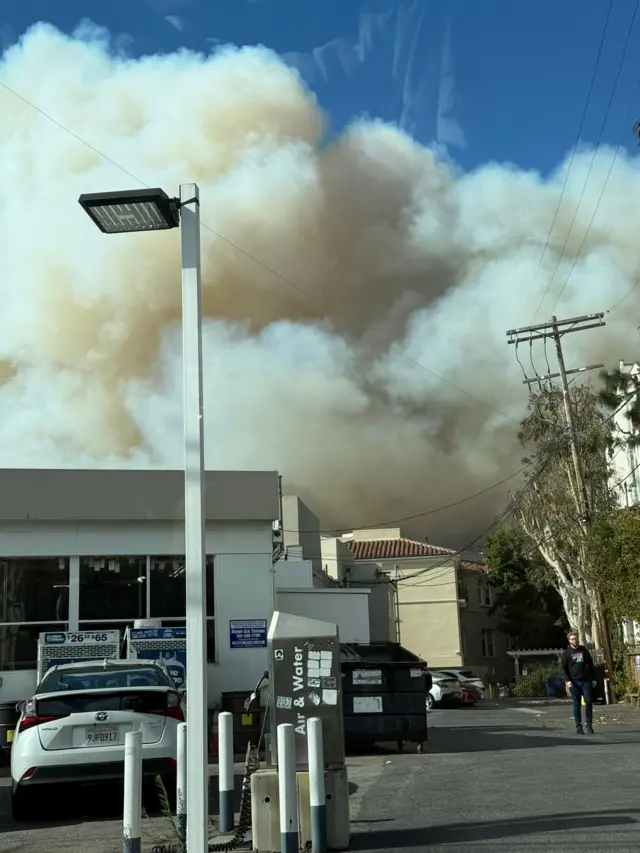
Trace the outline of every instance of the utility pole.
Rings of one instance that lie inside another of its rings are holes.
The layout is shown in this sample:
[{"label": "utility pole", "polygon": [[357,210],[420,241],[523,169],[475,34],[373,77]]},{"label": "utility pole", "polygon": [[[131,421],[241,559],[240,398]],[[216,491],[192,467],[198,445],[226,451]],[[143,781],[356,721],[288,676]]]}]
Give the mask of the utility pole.
[{"label": "utility pole", "polygon": [[[560,378],[566,422],[568,431],[575,478],[577,504],[581,526],[586,537],[589,525],[593,519],[592,510],[584,476],[582,461],[580,456],[572,402],[566,375],[602,368],[602,363],[566,371],[561,339],[566,334],[605,326],[604,313],[597,313],[558,321],[554,315],[549,322],[507,331],[508,343],[517,346],[521,343],[530,343],[535,340],[552,339],[555,344],[558,366],[558,373],[526,379],[523,384],[541,383],[552,378]],[[597,589],[595,607],[597,615],[596,623],[598,627],[604,655],[611,677],[613,670],[613,658],[611,640],[607,619],[600,593]]]},{"label": "utility pole", "polygon": [[590,510],[588,493],[586,488],[582,463],[578,450],[577,435],[574,418],[562,348],[561,338],[555,315],[552,319],[552,335],[555,343],[564,404],[565,417],[570,436],[570,443],[575,474],[580,511],[581,524],[585,529],[590,519]]}]

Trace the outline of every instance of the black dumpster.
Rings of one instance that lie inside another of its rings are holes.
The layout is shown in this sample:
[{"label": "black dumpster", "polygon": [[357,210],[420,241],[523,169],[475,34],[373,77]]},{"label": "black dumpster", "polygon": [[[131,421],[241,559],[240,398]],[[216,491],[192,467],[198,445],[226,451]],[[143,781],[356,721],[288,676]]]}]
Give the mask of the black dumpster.
[{"label": "black dumpster", "polygon": [[15,702],[4,702],[0,703],[0,766],[8,764],[10,759],[10,752],[16,725],[19,718],[19,714],[16,708],[17,703]]},{"label": "black dumpster", "polygon": [[427,722],[426,703],[428,688],[427,663],[397,643],[374,643],[341,645],[341,649],[345,742],[347,748],[371,747],[378,743],[395,742],[400,751],[405,742],[415,744],[420,753],[427,738]]}]

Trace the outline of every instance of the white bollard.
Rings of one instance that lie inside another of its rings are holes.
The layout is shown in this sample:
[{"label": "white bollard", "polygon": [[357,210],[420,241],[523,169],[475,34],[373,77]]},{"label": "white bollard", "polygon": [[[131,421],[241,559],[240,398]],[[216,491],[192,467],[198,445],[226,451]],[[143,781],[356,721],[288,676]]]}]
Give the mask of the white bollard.
[{"label": "white bollard", "polygon": [[219,791],[220,832],[230,832],[234,826],[234,759],[233,736],[233,715],[229,712],[221,712],[218,717],[219,767],[219,773],[218,777]]},{"label": "white bollard", "polygon": [[179,837],[182,842],[186,841],[186,826],[187,804],[186,796],[187,792],[187,723],[180,723],[177,728],[177,763],[176,786],[176,827]]},{"label": "white bollard", "polygon": [[277,727],[277,750],[280,823],[281,853],[298,853],[299,847],[297,788],[297,773],[295,739],[295,730],[293,724],[282,724]]},{"label": "white bollard", "polygon": [[312,853],[327,853],[327,820],[324,755],[322,723],[321,718],[309,718],[307,725],[308,755],[310,802],[311,833]]},{"label": "white bollard", "polygon": [[124,782],[123,825],[123,853],[140,853],[141,847],[142,793],[142,731],[134,731],[126,733],[125,740]]}]

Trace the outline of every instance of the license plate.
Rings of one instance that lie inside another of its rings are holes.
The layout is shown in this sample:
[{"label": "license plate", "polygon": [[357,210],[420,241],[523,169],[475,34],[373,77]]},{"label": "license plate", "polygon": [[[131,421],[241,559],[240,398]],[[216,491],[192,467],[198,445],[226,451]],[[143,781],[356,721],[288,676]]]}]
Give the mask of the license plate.
[{"label": "license plate", "polygon": [[98,727],[87,730],[86,735],[86,745],[104,745],[113,744],[118,742],[118,730],[101,727]]}]

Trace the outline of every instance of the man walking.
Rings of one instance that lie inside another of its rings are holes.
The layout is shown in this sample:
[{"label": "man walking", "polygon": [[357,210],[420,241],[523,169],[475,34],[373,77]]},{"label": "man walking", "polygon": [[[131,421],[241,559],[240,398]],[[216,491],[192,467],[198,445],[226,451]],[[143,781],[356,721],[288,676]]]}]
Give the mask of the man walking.
[{"label": "man walking", "polygon": [[592,687],[595,682],[595,669],[592,657],[588,649],[579,642],[579,635],[572,631],[568,636],[569,647],[561,654],[561,665],[565,675],[567,686],[570,690],[573,701],[573,709],[576,728],[576,733],[582,735],[585,731],[582,724],[581,701],[584,697],[586,733],[594,734],[592,723],[593,711],[593,700]]}]

